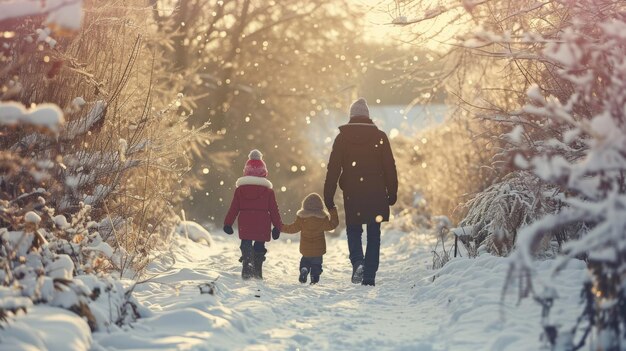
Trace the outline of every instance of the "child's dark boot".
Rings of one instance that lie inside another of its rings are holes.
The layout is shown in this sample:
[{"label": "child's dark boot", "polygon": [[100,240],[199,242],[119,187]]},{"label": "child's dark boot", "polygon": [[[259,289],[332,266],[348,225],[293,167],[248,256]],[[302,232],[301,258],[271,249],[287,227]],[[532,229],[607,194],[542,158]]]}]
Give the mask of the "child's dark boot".
[{"label": "child's dark boot", "polygon": [[299,282],[301,283],[305,283],[307,282],[307,278],[309,273],[309,269],[306,267],[301,267],[300,269]]},{"label": "child's dark boot", "polygon": [[322,271],[322,267],[321,263],[318,263],[316,262],[311,265],[311,284],[316,284],[319,282],[320,276],[323,270]]},{"label": "child's dark boot", "polygon": [[240,248],[242,255],[239,262],[242,262],[242,271],[241,275],[243,280],[248,280],[253,278],[254,272],[254,263],[253,252],[252,247],[244,246]]},{"label": "child's dark boot", "polygon": [[259,279],[262,280],[263,278],[262,270],[263,264],[266,258],[265,256],[267,252],[267,250],[263,250],[265,251],[254,251],[254,265],[253,276],[255,279]]}]

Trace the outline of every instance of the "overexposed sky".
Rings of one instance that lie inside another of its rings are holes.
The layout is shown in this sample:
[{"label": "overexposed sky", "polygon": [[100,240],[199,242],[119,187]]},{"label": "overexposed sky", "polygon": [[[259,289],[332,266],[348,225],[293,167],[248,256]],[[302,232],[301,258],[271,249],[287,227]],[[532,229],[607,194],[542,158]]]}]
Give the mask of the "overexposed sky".
[{"label": "overexposed sky", "polygon": [[398,36],[406,29],[401,27],[390,25],[394,17],[397,16],[393,0],[351,0],[358,9],[365,11],[365,16],[364,20],[365,26],[365,30],[364,34],[368,39],[377,40],[388,40],[390,35],[394,36]]},{"label": "overexposed sky", "polygon": [[[414,42],[415,35],[422,34],[435,33],[443,29],[436,39],[422,43],[434,49],[441,49],[442,45],[437,41],[447,41],[454,36],[460,27],[447,23],[453,18],[453,14],[445,14],[431,20],[406,26],[392,25],[391,23],[395,17],[404,16],[409,20],[422,17],[422,14],[416,13],[416,10],[404,7],[397,8],[395,0],[351,0],[355,7],[365,12],[364,25],[364,37],[370,40],[396,43],[401,46],[405,42]],[[433,6],[437,5],[433,0]]]}]

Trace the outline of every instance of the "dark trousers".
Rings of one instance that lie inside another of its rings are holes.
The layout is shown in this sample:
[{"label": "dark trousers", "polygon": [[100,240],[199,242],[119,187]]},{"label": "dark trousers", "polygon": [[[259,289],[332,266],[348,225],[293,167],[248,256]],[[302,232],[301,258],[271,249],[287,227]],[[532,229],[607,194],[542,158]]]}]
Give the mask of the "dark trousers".
[{"label": "dark trousers", "polygon": [[350,257],[351,262],[353,266],[364,264],[364,271],[363,275],[365,279],[374,279],[379,266],[380,245],[381,235],[381,223],[370,223],[366,225],[367,231],[367,245],[365,255],[363,253],[362,239],[363,229],[363,225],[347,225],[347,234]]},{"label": "dark trousers", "polygon": [[252,252],[253,249],[254,251],[255,252],[262,253],[266,253],[267,251],[265,247],[265,243],[264,241],[260,241],[246,240],[241,240],[240,248],[242,252],[242,253],[247,252]]},{"label": "dark trousers", "polygon": [[323,271],[322,266],[323,260],[322,256],[312,257],[307,257],[303,256],[301,259],[300,264],[300,269],[304,268],[308,269],[312,277],[319,277]]}]

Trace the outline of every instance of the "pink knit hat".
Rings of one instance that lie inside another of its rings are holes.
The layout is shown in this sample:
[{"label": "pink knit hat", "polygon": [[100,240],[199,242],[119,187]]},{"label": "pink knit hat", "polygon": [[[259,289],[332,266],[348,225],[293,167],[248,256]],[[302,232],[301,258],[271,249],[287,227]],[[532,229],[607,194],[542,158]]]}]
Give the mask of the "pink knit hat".
[{"label": "pink knit hat", "polygon": [[265,162],[262,160],[263,154],[258,150],[255,149],[250,152],[249,156],[249,160],[247,161],[243,171],[245,176],[267,177],[268,171]]}]

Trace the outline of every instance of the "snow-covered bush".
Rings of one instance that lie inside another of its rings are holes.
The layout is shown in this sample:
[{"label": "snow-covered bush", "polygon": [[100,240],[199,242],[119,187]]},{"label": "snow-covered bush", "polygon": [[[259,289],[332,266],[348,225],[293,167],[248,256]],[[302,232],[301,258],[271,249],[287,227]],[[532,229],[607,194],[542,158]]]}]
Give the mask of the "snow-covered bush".
[{"label": "snow-covered bush", "polygon": [[[0,268],[0,284],[3,294],[0,306],[0,315],[26,308],[32,303],[43,303],[68,309],[84,317],[93,330],[106,328],[131,321],[139,317],[139,306],[119,280],[106,276],[118,266],[124,251],[115,250],[103,240],[98,231],[100,225],[90,218],[90,205],[82,205],[80,210],[69,218],[55,214],[54,208],[48,207],[46,199],[52,195],[41,187],[49,179],[43,178],[38,182],[33,175],[44,174],[45,170],[41,169],[36,162],[12,157],[7,153],[0,153],[0,169],[2,173],[0,184]],[[15,185],[29,191],[10,200],[6,199],[8,194],[16,190]]]},{"label": "snow-covered bush", "polygon": [[[560,330],[562,336],[570,336],[569,345],[583,345],[588,337],[588,330],[596,328],[595,348],[602,350],[622,350],[626,341],[626,180],[626,61],[626,17],[623,12],[608,12],[601,3],[590,7],[583,1],[574,3],[571,24],[553,41],[548,42],[542,52],[543,59],[558,67],[558,75],[573,88],[568,96],[557,98],[535,86],[528,90],[529,104],[524,107],[525,113],[549,119],[549,127],[564,129],[563,140],[548,140],[554,144],[564,145],[565,151],[538,155],[528,159],[518,159],[518,166],[529,169],[546,182],[566,190],[565,206],[558,213],[546,215],[520,231],[519,246],[515,268],[532,275],[531,261],[539,242],[556,230],[572,223],[583,223],[588,228],[580,237],[567,243],[563,248],[562,257],[554,263],[555,274],[570,259],[583,257],[587,260],[591,282],[583,288],[583,294],[594,297],[585,300],[587,307],[580,319],[571,330]],[[573,156],[567,146],[576,143],[579,151]],[[541,292],[530,289],[541,302],[547,298]],[[580,337],[580,342],[574,342],[573,337]],[[542,282],[549,289],[549,282]]]},{"label": "snow-covered bush", "polygon": [[[423,33],[418,40],[435,38],[450,44],[451,50],[444,55],[450,65],[434,86],[446,86],[465,116],[476,117],[499,126],[482,134],[496,148],[495,157],[480,165],[493,168],[505,182],[488,189],[488,194],[478,194],[473,204],[477,206],[468,223],[488,223],[489,219],[480,217],[481,209],[497,209],[500,224],[497,230],[510,235],[517,233],[517,248],[510,278],[523,282],[520,296],[533,295],[544,307],[545,338],[555,350],[578,350],[590,342],[596,350],[622,350],[626,342],[626,245],[625,199],[626,143],[626,9],[623,1],[599,0],[550,1],[546,2],[501,0],[483,1],[442,0],[434,8],[430,0],[410,0],[402,3],[398,11],[410,11],[402,26],[425,22],[433,25],[429,33]],[[570,326],[556,327],[549,322],[549,309],[555,296],[549,282],[540,282],[533,274],[531,262],[552,237],[569,239],[561,247],[560,255],[554,262],[554,275],[571,259],[586,259],[591,279],[581,288],[585,309],[579,319]],[[503,220],[513,207],[507,201],[503,211],[489,203],[490,195],[495,199],[506,186],[507,175],[520,169],[533,173],[537,177],[536,186],[527,195],[517,190],[522,210],[511,224]],[[525,205],[531,200],[545,197],[556,202],[540,208]],[[458,29],[455,36],[446,37],[444,27]],[[553,195],[543,196],[544,190],[554,191]]]},{"label": "snow-covered bush", "polygon": [[[469,252],[477,253],[483,250],[499,256],[508,256],[514,247],[520,228],[532,223],[543,215],[550,214],[556,211],[559,205],[558,199],[553,198],[558,191],[548,186],[530,173],[524,172],[514,172],[507,175],[501,180],[486,189],[464,204],[468,209],[466,217],[458,224],[462,227],[472,227],[471,235],[462,237],[463,242],[467,247]],[[551,248],[550,244],[554,240],[558,242],[563,239],[560,237],[546,237],[540,245],[543,254]]]},{"label": "snow-covered bush", "polygon": [[182,79],[171,78],[167,61],[159,60],[155,48],[162,39],[157,27],[146,21],[152,14],[142,1],[130,1],[118,6],[96,1],[46,2],[12,1],[0,3],[0,63],[0,170],[0,319],[35,302],[69,309],[86,318],[92,329],[102,330],[133,321],[142,314],[132,295],[132,286],[121,277],[137,278],[150,260],[150,251],[169,235],[180,220],[176,214],[195,177],[185,175],[190,169],[191,152],[208,137],[200,128],[189,128],[187,121],[190,114],[178,112],[185,97],[179,93]]},{"label": "snow-covered bush", "polygon": [[[191,153],[199,142],[208,138],[201,129],[188,128],[188,115],[177,112],[185,98],[177,90],[183,83],[178,79],[170,79],[167,63],[159,60],[152,48],[162,39],[156,29],[144,20],[153,14],[139,2],[113,7],[100,2],[86,2],[82,30],[57,32],[38,17],[12,21],[12,34],[0,38],[2,61],[10,64],[7,68],[11,74],[0,76],[0,86],[5,92],[1,98],[23,117],[2,115],[0,150],[40,164],[39,177],[48,178],[42,189],[51,194],[46,199],[48,207],[69,218],[83,209],[83,204],[90,207],[90,216],[96,221],[108,221],[99,229],[102,239],[115,248],[127,252],[115,267],[123,272],[138,273],[147,263],[149,251],[171,232],[178,220],[176,214],[195,177],[185,175],[191,168]],[[48,106],[42,103],[55,103],[65,122],[41,129],[41,116],[29,118]],[[8,195],[7,200],[27,190],[15,187],[15,193]],[[21,105],[35,107],[19,109]],[[31,123],[36,119],[40,125]]]}]

